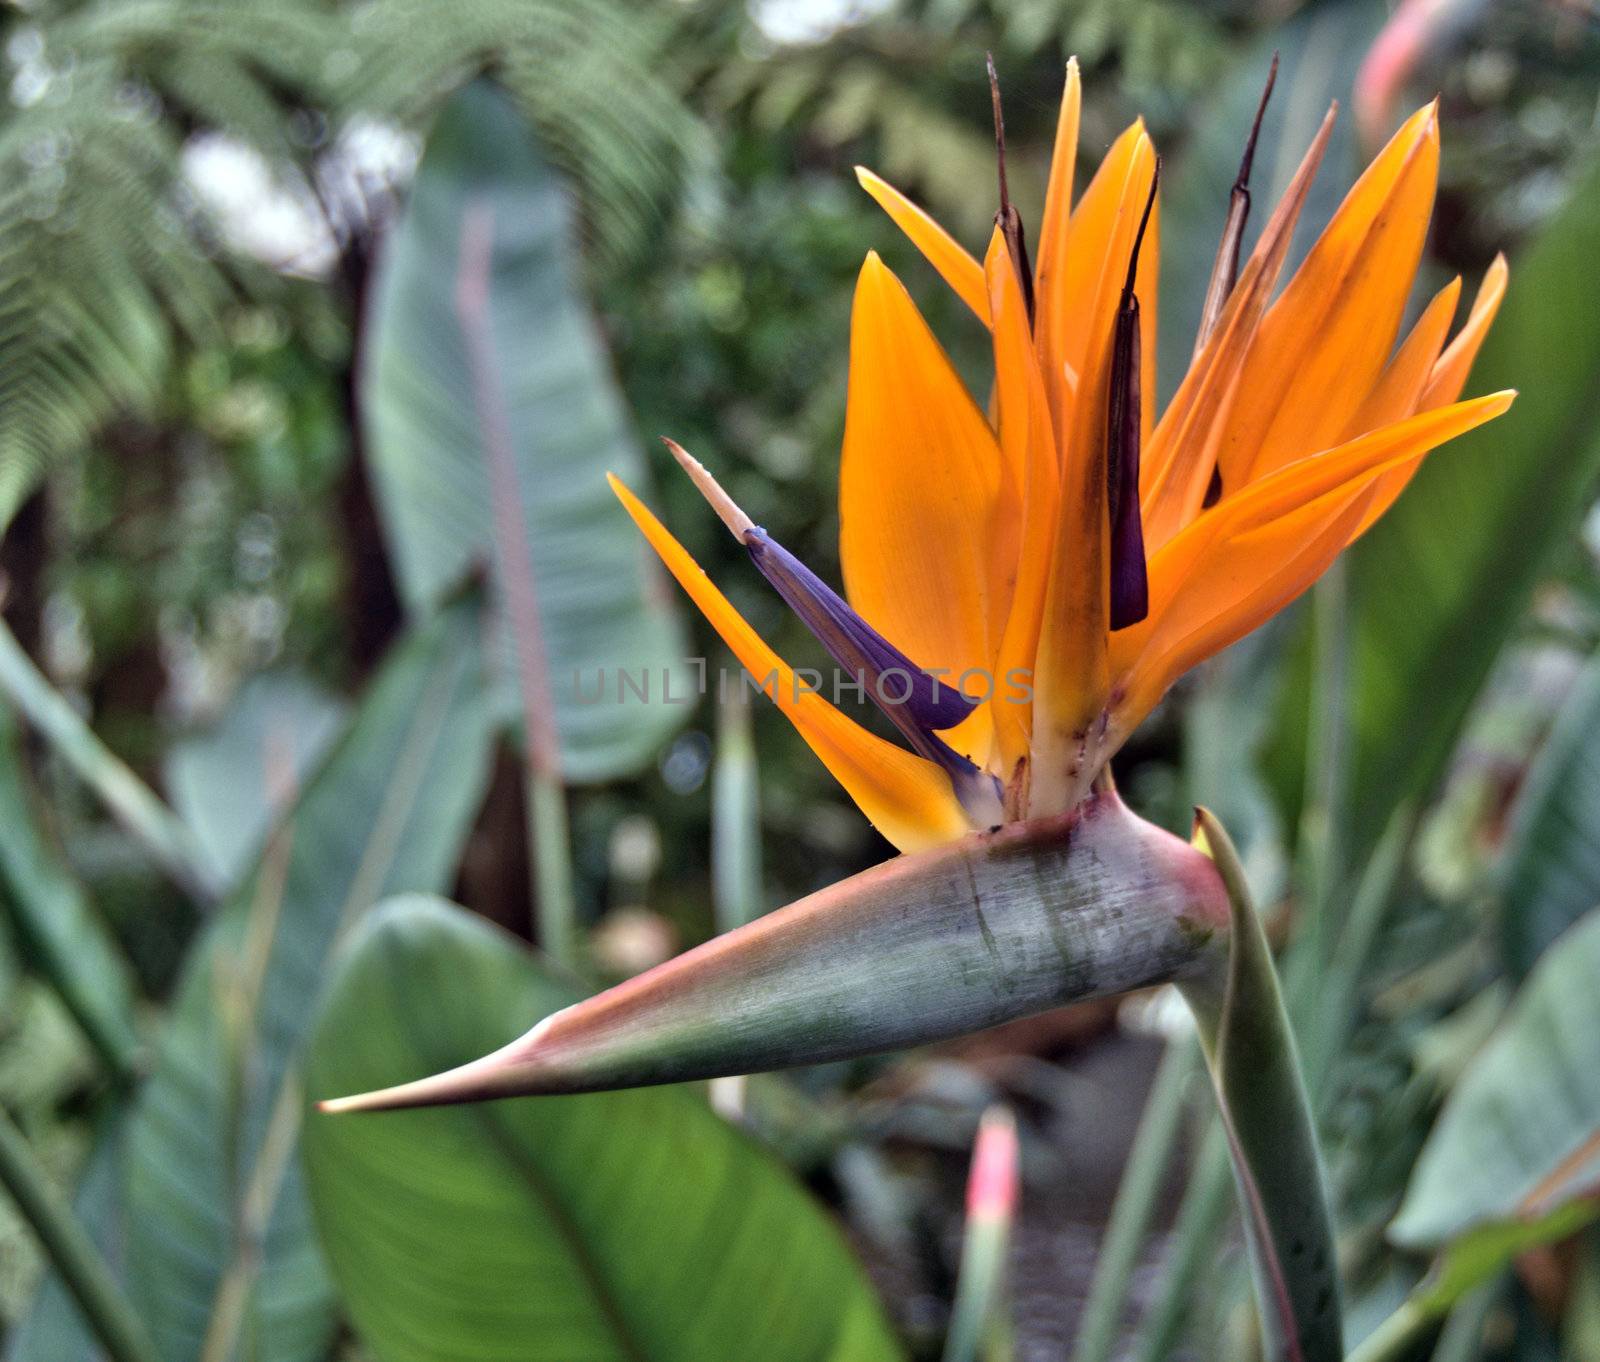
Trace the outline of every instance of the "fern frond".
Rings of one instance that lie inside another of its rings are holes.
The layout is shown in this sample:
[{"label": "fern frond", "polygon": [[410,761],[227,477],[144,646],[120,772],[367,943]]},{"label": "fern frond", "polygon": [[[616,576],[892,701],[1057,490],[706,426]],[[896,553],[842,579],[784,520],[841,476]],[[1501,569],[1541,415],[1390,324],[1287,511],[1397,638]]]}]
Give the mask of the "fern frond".
[{"label": "fern frond", "polygon": [[176,174],[178,145],[170,130],[124,100],[115,71],[98,65],[73,71],[70,99],[38,116],[26,110],[0,132],[0,137],[0,365],[0,526],[4,525],[59,451],[80,447],[106,417],[121,406],[143,401],[158,385],[178,328],[197,335],[214,320],[224,292],[215,268],[202,258],[171,207],[170,186]]},{"label": "fern frond", "polygon": [[337,95],[343,107],[411,126],[427,123],[441,99],[468,78],[486,69],[504,84],[539,131],[545,149],[578,188],[590,237],[607,264],[617,263],[637,248],[658,207],[682,179],[686,161],[705,150],[701,129],[663,74],[669,28],[649,10],[611,0],[470,0],[451,7],[449,23],[442,23],[435,0],[371,0],[351,17],[362,58]]},{"label": "fern frond", "polygon": [[308,186],[339,130],[360,118],[421,130],[453,89],[484,70],[494,73],[517,98],[578,190],[589,236],[606,262],[619,261],[639,245],[653,216],[682,180],[687,159],[703,146],[699,128],[662,72],[666,27],[622,0],[460,0],[443,13],[435,0],[373,0],[342,7],[306,0],[99,0],[40,0],[28,17],[33,101],[0,113],[0,532],[52,462],[80,448],[113,413],[149,405],[182,343],[211,334],[232,295],[274,285],[269,273],[225,260],[214,228],[184,182],[182,148],[196,134],[222,132],[260,153],[287,186]]}]

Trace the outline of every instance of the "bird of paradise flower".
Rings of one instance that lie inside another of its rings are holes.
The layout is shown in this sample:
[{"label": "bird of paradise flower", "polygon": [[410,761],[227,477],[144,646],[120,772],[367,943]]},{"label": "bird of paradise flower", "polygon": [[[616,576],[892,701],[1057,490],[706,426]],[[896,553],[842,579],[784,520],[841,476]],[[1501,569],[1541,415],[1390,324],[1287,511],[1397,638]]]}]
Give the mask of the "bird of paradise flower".
[{"label": "bird of paradise flower", "polygon": [[899,280],[873,252],[861,268],[853,305],[846,425],[840,471],[842,598],[749,518],[696,459],[667,443],[761,571],[836,660],[878,700],[907,745],[882,740],[797,679],[650,511],[614,477],[613,488],[650,543],[745,668],[758,679],[870,820],[901,851],[924,850],[998,823],[1042,819],[1076,807],[1175,680],[1291,603],[1391,506],[1430,450],[1507,410],[1513,393],[1457,400],[1507,285],[1504,259],[1490,266],[1463,327],[1446,343],[1462,282],[1445,285],[1396,344],[1427,234],[1440,160],[1437,102],[1414,112],[1361,176],[1281,293],[1274,293],[1337,111],[1331,109],[1242,268],[1240,260],[1258,115],[1234,190],[1190,365],[1164,411],[1155,412],[1153,364],[1160,223],[1158,158],[1141,119],[1116,138],[1081,197],[1072,202],[1082,91],[1076,61],[1068,64],[1035,265],[1007,191],[999,96],[1000,211],[982,263],[900,192],[864,168],[857,178],[992,335],[995,380],[988,412],[973,399]]},{"label": "bird of paradise flower", "polygon": [[1512,393],[1457,400],[1505,289],[1506,265],[1496,259],[1460,332],[1447,342],[1461,281],[1446,285],[1398,340],[1430,216],[1440,152],[1436,105],[1415,112],[1366,170],[1281,294],[1274,291],[1333,120],[1332,110],[1241,268],[1258,113],[1234,189],[1189,368],[1159,419],[1152,403],[1160,165],[1141,122],[1115,140],[1081,199],[1071,203],[1081,92],[1076,64],[1069,64],[1035,268],[1007,189],[999,98],[1000,212],[981,265],[909,200],[865,170],[860,180],[992,333],[995,375],[988,413],[972,399],[898,280],[870,253],[855,293],[840,500],[845,599],[752,521],[687,451],[670,448],[762,573],[832,655],[881,704],[906,746],[880,739],[835,708],[770,649],[645,506],[614,478],[614,490],[676,578],[872,821],[905,855],[818,892],[547,1018],[498,1050],[441,1073],[318,1103],[324,1112],[353,1112],[673,1082],[832,1060],[938,1041],[1072,1001],[1172,982],[1188,1001],[1217,1092],[1257,1276],[1265,1356],[1332,1362],[1344,1356],[1336,1254],[1316,1132],[1268,945],[1227,832],[1198,809],[1193,847],[1134,816],[1115,795],[1106,763],[1180,675],[1292,602],[1393,503],[1430,450],[1506,410]]}]

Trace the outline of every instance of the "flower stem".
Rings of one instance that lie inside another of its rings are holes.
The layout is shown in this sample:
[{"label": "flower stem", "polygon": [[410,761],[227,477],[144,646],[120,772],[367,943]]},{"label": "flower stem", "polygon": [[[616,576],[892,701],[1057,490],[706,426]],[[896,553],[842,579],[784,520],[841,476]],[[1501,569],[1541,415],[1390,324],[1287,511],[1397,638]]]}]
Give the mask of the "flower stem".
[{"label": "flower stem", "polygon": [[1006,1264],[1018,1192],[1019,1158],[1015,1121],[1008,1109],[996,1106],[985,1112],[978,1130],[968,1187],[967,1213],[954,1306],[941,1362],[975,1362],[993,1355],[995,1338],[1005,1336]]},{"label": "flower stem", "polygon": [[751,730],[750,700],[741,686],[720,702],[717,714],[717,744],[712,776],[712,860],[713,916],[717,932],[728,932],[761,916],[765,910],[763,892],[758,774]]},{"label": "flower stem", "polygon": [[1319,968],[1328,962],[1338,933],[1333,918],[1334,891],[1342,873],[1341,833],[1344,821],[1348,758],[1347,728],[1348,602],[1342,560],[1335,563],[1312,590],[1314,669],[1308,726],[1307,781],[1301,820],[1301,892],[1305,931],[1313,944],[1312,957]]},{"label": "flower stem", "polygon": [[575,966],[578,946],[576,901],[565,788],[560,779],[539,766],[532,765],[527,773],[526,786],[529,832],[529,848],[533,862],[533,888],[539,946],[550,958],[569,968]]}]

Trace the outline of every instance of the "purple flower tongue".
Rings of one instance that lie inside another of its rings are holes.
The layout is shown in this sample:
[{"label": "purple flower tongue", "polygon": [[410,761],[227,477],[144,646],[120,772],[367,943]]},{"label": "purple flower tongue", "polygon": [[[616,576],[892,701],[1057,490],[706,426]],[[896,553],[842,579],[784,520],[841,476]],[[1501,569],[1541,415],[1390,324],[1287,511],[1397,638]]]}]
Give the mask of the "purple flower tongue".
[{"label": "purple flower tongue", "polygon": [[741,534],[753,563],[839,665],[867,691],[916,752],[944,767],[961,802],[978,825],[1001,822],[1002,812],[998,781],[936,736],[937,730],[952,728],[967,718],[979,703],[921,669],[863,619],[847,602],[761,527],[752,525]]},{"label": "purple flower tongue", "polygon": [[1141,443],[1140,342],[1140,307],[1134,288],[1140,249],[1156,196],[1161,164],[1158,158],[1132,253],[1115,323],[1112,351],[1107,417],[1107,484],[1110,537],[1109,596],[1111,630],[1120,630],[1142,621],[1148,615],[1148,584],[1139,495]]},{"label": "purple flower tongue", "polygon": [[998,781],[936,736],[937,731],[957,726],[980,704],[921,669],[868,624],[841,597],[746,515],[698,460],[669,438],[664,443],[736,538],[745,545],[754,564],[856,684],[876,702],[917,753],[939,764],[948,773],[954,790],[976,827],[1002,822],[1003,809]]},{"label": "purple flower tongue", "polygon": [[865,621],[842,597],[758,525],[746,531],[743,538],[755,566],[791,607],[839,666],[859,681],[884,712],[916,743],[918,737],[907,724],[925,735],[956,726],[969,716],[978,703],[920,668]]}]

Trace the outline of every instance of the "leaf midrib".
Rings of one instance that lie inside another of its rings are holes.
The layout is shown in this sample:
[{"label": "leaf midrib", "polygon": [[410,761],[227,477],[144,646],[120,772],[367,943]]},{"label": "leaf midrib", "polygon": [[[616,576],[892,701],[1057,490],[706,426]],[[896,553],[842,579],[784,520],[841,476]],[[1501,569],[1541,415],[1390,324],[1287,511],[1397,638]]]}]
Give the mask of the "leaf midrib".
[{"label": "leaf midrib", "polygon": [[[577,1269],[587,1285],[599,1316],[624,1354],[634,1362],[653,1362],[651,1357],[630,1329],[620,1300],[552,1184],[534,1160],[526,1156],[517,1140],[496,1113],[497,1103],[472,1103],[454,1110],[471,1118],[486,1134],[502,1158],[549,1219],[567,1245]],[[396,1001],[392,1014],[398,1017],[414,1053],[429,1057],[430,1069],[436,1071],[459,1062],[459,1056],[440,1057],[432,1053],[436,1034],[423,1027],[419,1010],[408,1006],[401,973],[390,971],[387,984]]]}]

